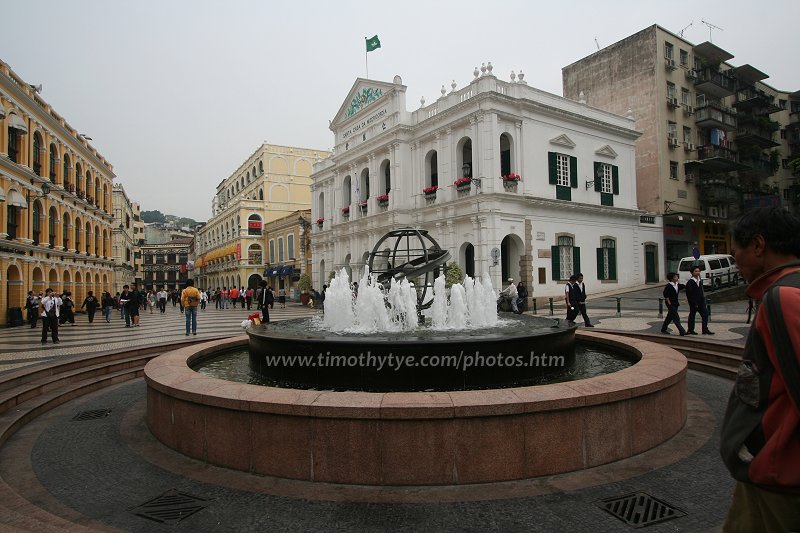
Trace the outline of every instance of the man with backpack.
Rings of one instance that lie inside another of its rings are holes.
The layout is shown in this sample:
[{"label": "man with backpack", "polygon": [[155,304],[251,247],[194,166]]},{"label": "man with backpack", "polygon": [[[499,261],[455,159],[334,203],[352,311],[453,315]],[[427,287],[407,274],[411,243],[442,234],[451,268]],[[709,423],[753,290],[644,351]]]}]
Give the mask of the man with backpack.
[{"label": "man with backpack", "polygon": [[181,292],[181,306],[186,317],[185,324],[185,335],[189,337],[190,331],[190,327],[193,335],[197,335],[197,309],[201,299],[198,289],[193,286],[193,279],[187,279],[186,286]]},{"label": "man with backpack", "polygon": [[800,219],[780,207],[751,209],[734,222],[732,233],[732,250],[741,275],[749,282],[746,295],[762,301],[746,342],[742,361],[723,421],[720,442],[723,461],[737,482],[728,516],[723,527],[723,532],[780,531],[800,531],[800,322],[797,318],[800,314]]}]

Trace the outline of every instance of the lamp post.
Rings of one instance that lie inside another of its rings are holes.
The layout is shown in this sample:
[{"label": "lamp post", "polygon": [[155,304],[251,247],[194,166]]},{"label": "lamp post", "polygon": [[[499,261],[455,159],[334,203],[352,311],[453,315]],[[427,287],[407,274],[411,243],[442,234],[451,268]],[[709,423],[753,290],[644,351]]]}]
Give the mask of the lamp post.
[{"label": "lamp post", "polygon": [[29,190],[26,194],[26,198],[28,205],[34,200],[42,198],[46,198],[49,194],[51,190],[51,186],[47,183],[43,183],[41,187],[42,191],[41,194],[36,194],[35,196],[31,196],[31,192]]}]

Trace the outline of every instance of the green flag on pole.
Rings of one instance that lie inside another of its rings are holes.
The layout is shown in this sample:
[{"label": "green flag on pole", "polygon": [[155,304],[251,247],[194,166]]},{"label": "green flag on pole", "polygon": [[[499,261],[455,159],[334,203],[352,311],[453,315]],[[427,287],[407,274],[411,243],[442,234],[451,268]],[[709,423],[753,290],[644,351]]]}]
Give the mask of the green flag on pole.
[{"label": "green flag on pole", "polygon": [[373,51],[379,48],[381,48],[381,44],[379,39],[377,35],[376,35],[371,38],[366,39],[366,51],[369,52]]}]

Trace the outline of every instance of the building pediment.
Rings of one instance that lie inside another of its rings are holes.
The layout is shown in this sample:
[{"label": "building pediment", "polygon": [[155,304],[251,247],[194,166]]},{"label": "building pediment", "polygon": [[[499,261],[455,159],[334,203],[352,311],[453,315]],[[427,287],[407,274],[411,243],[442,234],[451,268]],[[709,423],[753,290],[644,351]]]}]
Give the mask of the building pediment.
[{"label": "building pediment", "polygon": [[596,150],[595,153],[597,155],[603,156],[611,158],[616,158],[618,155],[616,151],[609,145],[604,145]]},{"label": "building pediment", "polygon": [[331,130],[336,131],[358,117],[365,113],[367,109],[378,108],[381,104],[386,105],[392,100],[392,95],[395,89],[402,86],[389,83],[366,79],[362,78],[358,78],[348,93],[330,126]]},{"label": "building pediment", "polygon": [[549,140],[551,144],[569,148],[574,148],[577,144],[569,138],[566,134],[563,134]]}]

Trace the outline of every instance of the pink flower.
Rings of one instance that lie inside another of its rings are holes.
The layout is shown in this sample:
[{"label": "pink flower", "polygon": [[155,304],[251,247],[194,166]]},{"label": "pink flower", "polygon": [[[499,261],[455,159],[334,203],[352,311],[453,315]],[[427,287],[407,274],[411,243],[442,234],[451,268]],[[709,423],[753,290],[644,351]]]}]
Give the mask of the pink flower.
[{"label": "pink flower", "polygon": [[324,222],[324,218],[320,218],[316,220],[316,223],[320,225],[322,225]]},{"label": "pink flower", "polygon": [[431,194],[435,193],[438,189],[440,187],[436,186],[432,186],[430,187],[424,188],[423,191],[424,194]]},{"label": "pink flower", "polygon": [[501,177],[502,181],[521,181],[521,176],[515,173],[512,172],[508,174]]},{"label": "pink flower", "polygon": [[342,208],[341,209],[342,214],[349,214],[350,208],[351,207],[347,206]]},{"label": "pink flower", "polygon": [[389,198],[389,194],[387,193],[382,195],[377,196],[376,200],[379,202],[388,202]]},{"label": "pink flower", "polygon": [[461,177],[463,178],[459,178],[454,181],[454,185],[457,187],[460,187],[465,185],[469,185],[471,181],[471,178],[467,177]]}]

